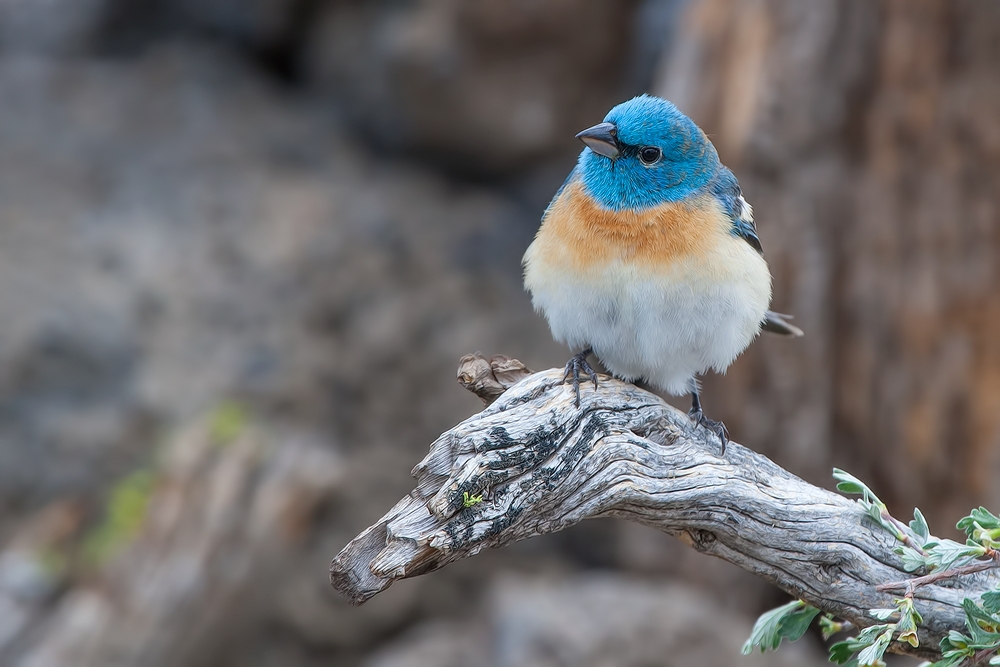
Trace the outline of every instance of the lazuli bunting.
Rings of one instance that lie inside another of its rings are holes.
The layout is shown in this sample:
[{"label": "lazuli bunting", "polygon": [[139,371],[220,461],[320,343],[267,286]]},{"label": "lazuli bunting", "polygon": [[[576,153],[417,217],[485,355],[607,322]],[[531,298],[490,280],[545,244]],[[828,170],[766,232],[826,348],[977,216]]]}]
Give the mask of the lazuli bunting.
[{"label": "lazuli bunting", "polygon": [[722,164],[706,133],[668,101],[645,94],[614,107],[602,122],[576,135],[585,145],[577,164],[545,212],[540,229],[523,259],[525,283],[536,309],[545,315],[555,339],[581,351],[568,362],[564,381],[571,379],[579,405],[580,372],[598,378],[585,359],[592,351],[615,376],[630,381],[642,380],[672,395],[692,394],[691,418],[719,435],[724,453],[728,435],[724,425],[703,415],[696,376],[712,369],[722,373],[763,328],[790,336],[803,333],[770,310],[771,280],[751,211],[732,172]]}]

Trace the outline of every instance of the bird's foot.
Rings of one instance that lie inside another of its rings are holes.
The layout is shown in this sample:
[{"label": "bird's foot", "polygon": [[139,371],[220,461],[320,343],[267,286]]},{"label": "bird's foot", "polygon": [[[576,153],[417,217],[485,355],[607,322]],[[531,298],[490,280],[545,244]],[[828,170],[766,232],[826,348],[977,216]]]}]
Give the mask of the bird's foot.
[{"label": "bird's foot", "polygon": [[592,352],[592,348],[588,348],[570,358],[565,367],[562,383],[565,384],[569,381],[572,385],[575,393],[575,406],[580,408],[580,375],[590,376],[596,390],[598,383],[597,373],[593,369],[587,361],[587,356]]},{"label": "bird's foot", "polygon": [[693,408],[688,413],[690,417],[696,426],[703,426],[714,433],[720,438],[721,444],[720,456],[724,456],[729,439],[728,431],[724,423],[720,421],[713,420],[705,416],[702,410]]}]

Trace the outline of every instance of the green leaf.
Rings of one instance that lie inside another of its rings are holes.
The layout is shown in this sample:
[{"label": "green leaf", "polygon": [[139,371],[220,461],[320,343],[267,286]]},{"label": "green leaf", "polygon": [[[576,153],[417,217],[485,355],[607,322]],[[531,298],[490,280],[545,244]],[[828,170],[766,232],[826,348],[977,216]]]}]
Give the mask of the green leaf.
[{"label": "green leaf", "polygon": [[895,608],[876,608],[868,610],[869,615],[881,621],[888,621],[892,615],[896,614],[898,610]]},{"label": "green leaf", "polygon": [[928,552],[927,562],[929,567],[942,570],[951,568],[962,562],[984,555],[986,551],[983,546],[973,542],[964,545],[948,539],[941,539],[937,542],[925,544],[925,548]]},{"label": "green leaf", "polygon": [[956,527],[970,534],[975,528],[975,524],[979,524],[979,527],[986,530],[995,530],[1000,529],[1000,518],[993,514],[983,506],[971,511],[970,515],[965,517],[958,522]]},{"label": "green leaf", "polygon": [[779,633],[781,621],[784,616],[800,609],[805,605],[802,601],[797,600],[764,613],[757,620],[748,639],[742,647],[743,655],[749,655],[755,646],[759,647],[761,651],[774,650],[780,645],[781,637]]},{"label": "green leaf", "polygon": [[863,485],[853,482],[843,481],[845,482],[839,482],[836,486],[837,490],[843,493],[857,495],[863,494],[865,488]]},{"label": "green leaf", "polygon": [[860,494],[867,503],[871,503],[882,504],[878,497],[859,479],[839,468],[833,468],[833,478],[838,481],[837,489],[843,493],[856,494]]},{"label": "green leaf", "polygon": [[467,492],[463,492],[463,507],[468,508],[472,507],[479,503],[483,502],[483,494],[475,495],[471,495]]},{"label": "green leaf", "polygon": [[[950,630],[948,634],[944,640],[942,640],[942,649],[947,650],[948,648],[963,649],[967,648],[969,643],[971,643],[971,638],[956,630]],[[946,642],[949,646],[944,646]]]},{"label": "green leaf", "polygon": [[922,568],[927,567],[927,559],[924,555],[912,548],[902,545],[900,545],[894,548],[894,552],[902,557],[902,564],[905,571],[909,572],[913,572]]},{"label": "green leaf", "polygon": [[[875,521],[880,524],[884,526],[886,525],[882,516],[881,508],[875,504],[869,504],[866,509],[868,515]],[[892,532],[896,532],[894,527],[892,527]]]},{"label": "green leaf", "polygon": [[891,641],[896,624],[879,624],[868,627],[861,631],[858,636],[833,644],[830,648],[829,661],[844,665],[856,665],[860,667],[870,667],[881,664],[881,659]]},{"label": "green leaf", "polygon": [[1000,634],[998,626],[1000,622],[997,618],[991,616],[984,611],[972,599],[964,598],[962,605],[966,613],[966,624],[972,636],[968,646],[977,650],[1000,647]]},{"label": "green leaf", "polygon": [[992,590],[982,594],[981,598],[983,602],[983,607],[986,612],[993,615],[1000,613],[1000,590]]},{"label": "green leaf", "polygon": [[890,627],[877,637],[875,641],[870,645],[861,650],[858,654],[858,662],[860,667],[874,667],[882,658],[892,639],[893,629]]},{"label": "green leaf", "polygon": [[844,641],[838,642],[830,646],[829,651],[829,661],[839,664],[845,664],[852,659],[856,650],[853,641],[849,639]]},{"label": "green leaf", "polygon": [[854,640],[857,643],[856,650],[872,644],[881,633],[895,626],[895,624],[876,624],[863,629]]},{"label": "green leaf", "polygon": [[910,627],[910,628],[901,629],[900,633],[897,637],[897,641],[901,642],[905,642],[909,644],[914,648],[919,647],[919,640],[917,636],[915,628]]},{"label": "green leaf", "polygon": [[819,620],[819,624],[823,639],[827,640],[834,635],[844,630],[844,623],[836,620],[831,614],[824,614]]},{"label": "green leaf", "polygon": [[820,610],[809,605],[805,605],[802,609],[793,612],[785,616],[782,620],[780,625],[779,632],[782,638],[792,642],[796,641],[802,637],[809,627],[815,617],[819,614]]},{"label": "green leaf", "polygon": [[969,657],[974,653],[963,651],[951,651],[944,653],[941,660],[931,663],[925,663],[926,667],[955,667],[965,660],[965,658]]},{"label": "green leaf", "polygon": [[929,538],[929,529],[926,521],[923,515],[919,509],[915,507],[914,512],[914,519],[909,522],[909,526],[913,533],[919,537],[921,545]]},{"label": "green leaf", "polygon": [[915,648],[919,646],[919,640],[917,634],[917,628],[922,621],[922,617],[916,609],[911,598],[903,598],[897,601],[900,613],[900,619],[896,626],[897,635],[896,640],[900,642],[906,642]]},{"label": "green leaf", "polygon": [[[973,515],[964,518],[958,525],[963,527],[967,534],[969,543],[970,541],[991,549],[996,549],[1000,548],[1000,529],[994,526],[995,517],[991,515],[988,518],[980,516],[986,524],[984,525],[980,521],[972,520],[974,516],[978,516],[976,511]],[[985,511],[981,507],[980,510]]]},{"label": "green leaf", "polygon": [[837,489],[846,493],[861,494],[863,498],[856,500],[866,513],[877,523],[894,535],[897,540],[905,541],[908,537],[888,514],[885,504],[862,482],[857,478],[843,470],[834,467],[833,476],[838,481]]},{"label": "green leaf", "polygon": [[810,606],[800,600],[797,600],[764,613],[759,617],[742,649],[744,655],[750,654],[755,646],[760,648],[761,652],[777,649],[783,638],[793,642],[801,637],[819,612],[817,608]]}]

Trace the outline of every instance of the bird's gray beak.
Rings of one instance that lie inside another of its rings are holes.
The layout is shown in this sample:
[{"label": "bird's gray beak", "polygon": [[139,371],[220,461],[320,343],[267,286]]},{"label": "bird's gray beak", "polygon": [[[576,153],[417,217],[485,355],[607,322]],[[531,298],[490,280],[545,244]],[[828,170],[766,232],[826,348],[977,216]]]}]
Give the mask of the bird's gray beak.
[{"label": "bird's gray beak", "polygon": [[621,152],[619,142],[617,138],[617,128],[615,124],[608,122],[602,122],[575,135],[594,152],[614,160],[618,158]]}]

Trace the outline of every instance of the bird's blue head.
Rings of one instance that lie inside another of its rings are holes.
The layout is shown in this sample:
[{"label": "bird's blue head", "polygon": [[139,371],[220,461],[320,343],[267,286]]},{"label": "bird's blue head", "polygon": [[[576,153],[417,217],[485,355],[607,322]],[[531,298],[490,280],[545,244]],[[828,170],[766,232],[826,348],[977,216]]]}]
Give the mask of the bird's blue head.
[{"label": "bird's blue head", "polygon": [[579,158],[577,170],[588,193],[603,207],[614,210],[642,209],[685,199],[712,181],[721,165],[714,147],[701,129],[671,103],[658,97],[643,95],[618,105],[609,112],[603,122],[576,135],[587,145]]}]

